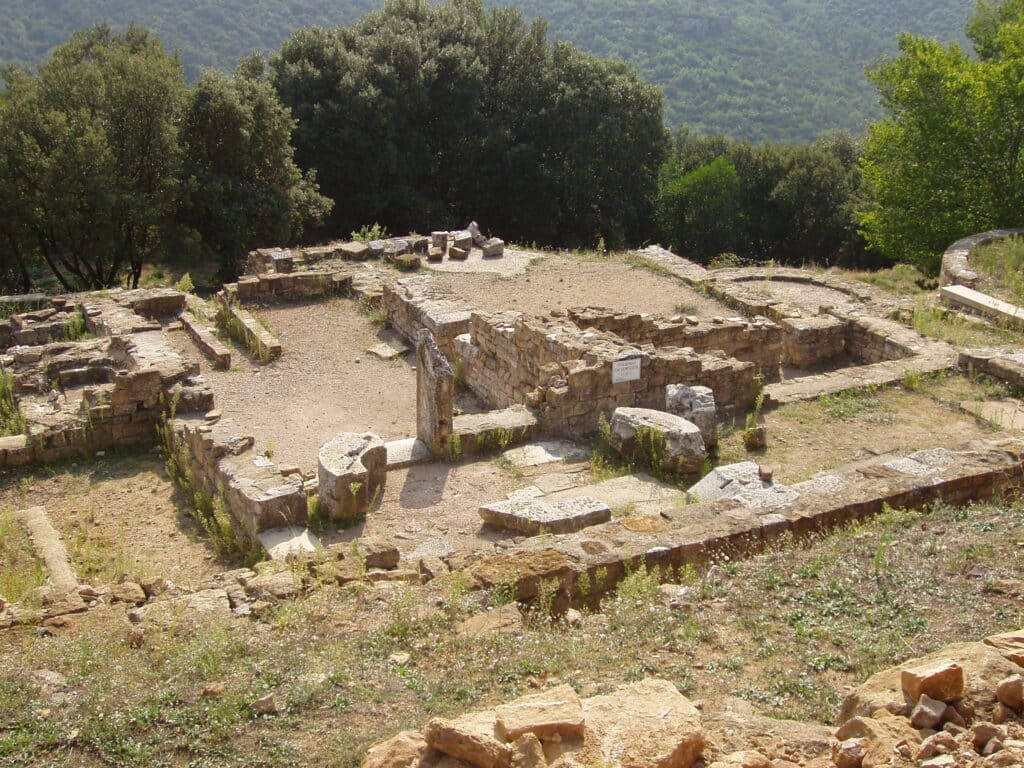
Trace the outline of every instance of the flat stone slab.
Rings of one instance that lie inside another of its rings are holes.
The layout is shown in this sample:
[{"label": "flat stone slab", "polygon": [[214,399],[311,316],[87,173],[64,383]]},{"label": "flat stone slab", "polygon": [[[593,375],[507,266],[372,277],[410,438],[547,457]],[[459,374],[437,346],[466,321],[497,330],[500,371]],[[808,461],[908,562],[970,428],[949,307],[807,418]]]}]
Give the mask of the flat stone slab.
[{"label": "flat stone slab", "polygon": [[485,522],[496,527],[517,531],[529,535],[535,535],[545,532],[557,534],[574,532],[586,527],[609,521],[611,517],[611,509],[604,503],[588,496],[579,496],[559,501],[549,501],[538,499],[518,499],[495,502],[480,507],[479,514]]},{"label": "flat stone slab", "polygon": [[384,360],[390,360],[398,358],[410,351],[410,347],[405,342],[398,334],[389,334],[383,336],[381,342],[370,347],[365,352]]},{"label": "flat stone slab", "polygon": [[953,285],[940,287],[940,298],[945,303],[965,307],[1001,322],[1017,326],[1024,326],[1024,308],[1015,305],[988,295],[963,285]]},{"label": "flat stone slab", "polygon": [[786,486],[769,481],[762,481],[757,463],[747,461],[715,468],[699,482],[688,490],[688,495],[698,502],[709,502],[721,499],[734,499],[747,509],[770,509],[785,506],[795,501],[799,496],[798,492]]},{"label": "flat stone slab", "polygon": [[543,258],[542,254],[505,248],[502,258],[489,257],[485,258],[482,249],[473,246],[465,260],[453,260],[448,258],[441,262],[430,262],[425,264],[428,270],[443,272],[481,273],[491,273],[508,276],[521,274],[534,262]]},{"label": "flat stone slab", "polygon": [[386,442],[385,447],[387,451],[387,471],[395,470],[429,462],[435,460],[429,448],[425,443],[417,438],[404,439]]},{"label": "flat stone slab", "polygon": [[62,596],[77,589],[78,581],[70,562],[67,551],[59,534],[51,523],[44,507],[33,507],[16,512],[17,516],[28,531],[37,555],[42,560],[47,573],[49,582],[55,592]]},{"label": "flat stone slab", "polygon": [[272,560],[285,560],[290,555],[306,552],[313,552],[321,548],[321,544],[319,540],[308,528],[291,526],[269,529],[258,534],[258,539]]},{"label": "flat stone slab", "polygon": [[663,483],[644,473],[635,473],[612,479],[551,494],[545,500],[556,501],[572,498],[584,494],[603,502],[613,510],[626,511],[636,515],[654,514],[677,507],[685,503],[685,496],[679,488]]},{"label": "flat stone slab", "polygon": [[576,444],[568,441],[543,441],[507,450],[501,456],[515,466],[521,468],[533,467],[560,461],[581,461],[588,456],[587,450]]}]

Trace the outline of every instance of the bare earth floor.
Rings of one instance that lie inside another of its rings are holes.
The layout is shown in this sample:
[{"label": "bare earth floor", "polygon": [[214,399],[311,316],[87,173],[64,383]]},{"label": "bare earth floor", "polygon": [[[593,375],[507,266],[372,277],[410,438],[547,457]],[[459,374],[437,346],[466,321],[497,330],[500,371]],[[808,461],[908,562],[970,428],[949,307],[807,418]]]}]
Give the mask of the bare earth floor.
[{"label": "bare earth floor", "polygon": [[623,256],[610,256],[601,260],[586,260],[566,254],[549,254],[521,274],[504,277],[488,274],[446,274],[436,276],[439,282],[468,304],[487,311],[517,310],[532,315],[544,315],[553,310],[564,310],[572,307],[595,306],[626,312],[639,312],[665,316],[689,314],[705,317],[730,317],[737,313],[720,302],[686,287],[675,278],[630,265]]},{"label": "bare earth floor", "polygon": [[315,470],[318,448],[340,432],[373,432],[387,440],[415,436],[416,416],[415,404],[416,376],[411,355],[387,362],[366,353],[366,349],[382,341],[383,327],[373,323],[354,301],[338,299],[322,303],[282,305],[264,308],[257,314],[284,345],[284,356],[267,366],[256,365],[239,349],[234,349],[232,370],[214,371],[183,333],[170,334],[175,344],[190,360],[198,361],[215,391],[217,407],[225,418],[232,418],[255,437],[258,450],[269,450],[278,464],[294,464],[305,470]]}]

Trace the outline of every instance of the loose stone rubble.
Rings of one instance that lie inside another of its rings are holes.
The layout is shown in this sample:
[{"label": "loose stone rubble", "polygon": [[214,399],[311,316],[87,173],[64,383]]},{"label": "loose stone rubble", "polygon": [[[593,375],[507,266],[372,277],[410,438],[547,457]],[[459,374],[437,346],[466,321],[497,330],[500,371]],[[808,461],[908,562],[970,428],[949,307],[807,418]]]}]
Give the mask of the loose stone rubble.
[{"label": "loose stone rubble", "polygon": [[620,408],[614,410],[609,429],[610,441],[613,447],[623,455],[638,461],[660,463],[654,469],[669,474],[694,474],[700,472],[706,456],[704,440],[697,426],[683,418],[666,412],[640,408]]},{"label": "loose stone rubble", "polygon": [[837,728],[696,708],[668,681],[651,678],[618,688],[608,695],[581,698],[566,684],[450,720],[432,719],[422,733],[405,731],[368,749],[363,768],[386,768],[447,766],[561,768],[588,766],[755,768],[1002,768],[1024,765],[1024,722],[1021,717],[1024,630],[976,642],[951,645],[925,657],[877,674],[845,697]]}]

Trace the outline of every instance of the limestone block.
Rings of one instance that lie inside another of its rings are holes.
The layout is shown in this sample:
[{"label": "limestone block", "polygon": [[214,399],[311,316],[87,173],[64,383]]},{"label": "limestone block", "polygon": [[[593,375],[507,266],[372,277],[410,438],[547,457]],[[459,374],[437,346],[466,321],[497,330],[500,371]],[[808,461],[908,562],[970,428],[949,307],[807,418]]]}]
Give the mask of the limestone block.
[{"label": "limestone block", "polygon": [[473,242],[473,235],[469,232],[464,230],[452,233],[452,246],[468,251],[472,250]]},{"label": "limestone block", "polygon": [[464,761],[478,768],[508,768],[511,764],[511,748],[497,739],[494,733],[494,711],[486,711],[464,716],[453,721],[434,718],[428,724],[424,734],[429,747]]},{"label": "limestone block", "polygon": [[615,764],[635,768],[689,768],[695,764],[703,752],[705,740],[702,730],[700,713],[669,681],[648,678],[642,682],[622,686],[609,695],[593,697],[583,701],[586,735],[583,749],[573,756],[582,765],[602,765],[611,754],[616,757]]},{"label": "limestone block", "polygon": [[442,262],[444,257],[445,250],[435,246],[431,246],[428,250],[427,255],[428,262],[435,263]]},{"label": "limestone block", "polygon": [[684,418],[696,425],[700,431],[706,446],[711,447],[718,443],[717,410],[713,392],[710,388],[702,386],[690,386],[679,384],[668,384],[666,388],[666,411]]},{"label": "limestone block", "polygon": [[443,253],[447,251],[449,243],[449,233],[446,231],[435,231],[431,233],[430,242],[431,247],[440,249]]},{"label": "limestone block", "polygon": [[438,457],[452,450],[450,443],[454,420],[454,374],[448,361],[440,350],[433,335],[429,330],[421,329],[417,336],[417,437]]},{"label": "limestone block", "polygon": [[385,243],[380,240],[377,240],[366,243],[368,251],[368,257],[372,259],[379,259],[384,255]]},{"label": "limestone block", "polygon": [[927,695],[933,699],[948,703],[962,698],[964,690],[964,675],[962,667],[951,660],[946,659],[932,663],[904,668],[901,673],[901,684],[904,691],[912,701],[916,701],[923,695]]},{"label": "limestone block", "polygon": [[468,249],[456,246],[452,246],[449,250],[449,258],[455,260],[459,260],[463,261],[467,259],[470,253]]},{"label": "limestone block", "polygon": [[791,503],[800,495],[793,489],[770,480],[762,479],[762,472],[756,463],[750,461],[717,467],[688,490],[688,496],[699,502],[710,502],[722,499],[735,499],[749,509],[769,509],[781,507]]},{"label": "limestone block", "polygon": [[383,256],[386,261],[394,261],[400,256],[411,252],[411,248],[409,242],[403,239],[395,239],[384,242],[384,252]]},{"label": "limestone block", "polygon": [[583,711],[580,699],[571,686],[564,684],[541,693],[525,696],[495,708],[497,734],[506,742],[512,742],[529,733],[543,741],[582,737],[584,730]]},{"label": "limestone block", "polygon": [[476,221],[472,221],[465,230],[471,234],[474,244],[478,247],[483,248],[483,247],[487,241],[487,239],[482,233]]},{"label": "limestone block", "polygon": [[366,242],[355,241],[343,244],[340,248],[340,254],[342,259],[356,261],[362,261],[371,257],[370,249]]},{"label": "limestone block", "polygon": [[489,238],[484,244],[481,249],[485,258],[498,258],[503,256],[505,245],[504,241],[498,238]]},{"label": "limestone block", "polygon": [[611,509],[604,503],[587,496],[551,502],[538,498],[520,498],[490,503],[480,507],[479,514],[486,523],[497,527],[521,532],[528,535],[537,535],[543,532],[555,534],[574,532],[586,527],[606,522],[611,519]]},{"label": "limestone block", "polygon": [[[705,443],[697,426],[683,418],[666,412],[640,408],[620,408],[614,411],[610,426],[612,445],[623,455],[639,459],[658,459],[656,455],[660,450],[659,441],[665,445],[660,459],[664,470],[671,473],[696,473],[701,470],[705,457]],[[654,449],[644,443],[654,440]]]},{"label": "limestone block", "polygon": [[384,441],[374,434],[342,433],[321,447],[318,457],[318,478],[321,503],[333,520],[354,518],[366,514],[371,502],[383,486],[386,478],[387,453]]},{"label": "limestone block", "polygon": [[371,746],[364,758],[361,768],[404,768],[421,765],[428,752],[429,748],[421,733],[410,731],[404,731],[389,739]]}]

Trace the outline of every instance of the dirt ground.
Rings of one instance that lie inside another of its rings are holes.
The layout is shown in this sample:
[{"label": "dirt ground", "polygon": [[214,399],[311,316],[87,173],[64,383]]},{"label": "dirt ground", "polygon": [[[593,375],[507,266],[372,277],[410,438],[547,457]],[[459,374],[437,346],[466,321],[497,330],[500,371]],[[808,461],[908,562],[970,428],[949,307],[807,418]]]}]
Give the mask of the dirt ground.
[{"label": "dirt ground", "polygon": [[365,350],[381,341],[385,331],[351,300],[338,299],[322,303],[278,305],[261,309],[257,315],[280,340],[284,349],[283,357],[267,366],[255,364],[236,347],[230,371],[214,371],[183,332],[170,335],[176,347],[191,361],[197,361],[215,391],[216,405],[225,418],[233,418],[255,437],[258,450],[269,450],[277,463],[297,465],[304,470],[315,470],[318,448],[341,432],[373,432],[388,440],[414,436],[416,427],[414,356],[385,361],[368,354]]},{"label": "dirt ground", "polygon": [[959,402],[991,397],[984,384],[958,375],[923,381],[917,392],[899,388],[873,391],[841,393],[811,401],[790,404],[767,412],[763,418],[768,430],[768,448],[759,452],[748,452],[742,445],[742,423],[738,423],[720,444],[720,463],[753,460],[773,467],[776,479],[784,483],[802,482],[819,472],[863,461],[876,461],[878,457],[898,457],[917,450],[939,447],[955,448],[973,440],[995,438],[1004,431],[961,410]]},{"label": "dirt ground", "polygon": [[208,539],[189,514],[187,501],[166,475],[159,453],[152,451],[138,453],[114,452],[93,461],[78,461],[50,466],[44,471],[10,471],[0,484],[0,507],[14,510],[43,504],[51,522],[61,535],[80,582],[100,584],[118,581],[122,577],[143,581],[160,577],[191,588],[233,564],[219,561]]},{"label": "dirt ground", "polygon": [[820,306],[839,306],[852,303],[851,297],[840,291],[830,288],[776,278],[753,281],[744,281],[742,285],[766,297],[783,302],[792,307],[802,309],[817,315]]},{"label": "dirt ground", "polygon": [[521,274],[508,276],[481,273],[439,274],[436,279],[463,301],[487,311],[517,310],[532,315],[544,315],[553,310],[563,310],[573,307],[594,306],[629,312],[641,312],[664,316],[691,314],[703,317],[731,317],[737,313],[718,301],[688,288],[675,278],[630,264],[625,256],[616,255],[594,259],[556,253],[547,255]]}]

